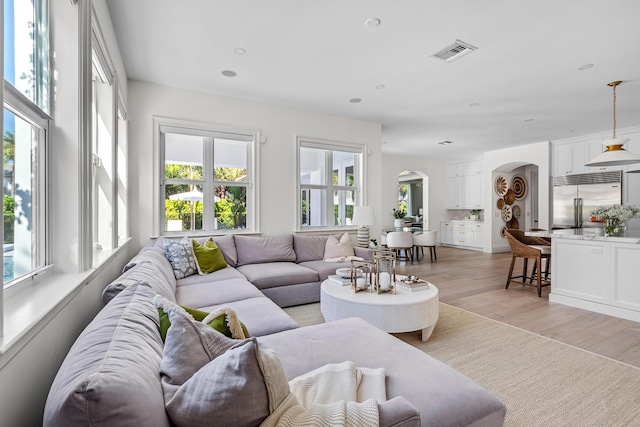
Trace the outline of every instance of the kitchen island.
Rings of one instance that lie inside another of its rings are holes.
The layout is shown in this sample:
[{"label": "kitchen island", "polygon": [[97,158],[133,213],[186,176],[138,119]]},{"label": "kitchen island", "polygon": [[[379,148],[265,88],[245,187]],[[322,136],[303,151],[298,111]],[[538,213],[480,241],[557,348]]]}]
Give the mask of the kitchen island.
[{"label": "kitchen island", "polygon": [[526,232],[527,235],[546,237],[551,237],[552,243],[551,291],[549,301],[635,321],[640,322],[640,232],[631,232],[623,237],[607,237],[580,230],[554,230],[550,232]]}]

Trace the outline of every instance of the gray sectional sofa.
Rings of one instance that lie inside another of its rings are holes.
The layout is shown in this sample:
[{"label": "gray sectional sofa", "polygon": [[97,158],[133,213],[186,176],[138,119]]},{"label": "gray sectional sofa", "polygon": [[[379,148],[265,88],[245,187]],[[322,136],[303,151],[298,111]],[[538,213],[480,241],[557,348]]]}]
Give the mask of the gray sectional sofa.
[{"label": "gray sectional sofa", "polygon": [[[506,409],[503,403],[483,388],[446,365],[360,319],[354,318],[301,328],[280,307],[319,301],[319,284],[337,268],[347,264],[323,262],[326,237],[287,235],[266,237],[232,236],[213,237],[229,266],[207,275],[193,275],[177,280],[164,251],[161,239],[144,247],[125,267],[123,274],[106,287],[102,297],[106,305],[78,338],[63,363],[50,389],[44,415],[44,426],[171,426],[172,422],[165,411],[160,369],[163,353],[163,342],[160,336],[158,314],[152,298],[157,294],[181,305],[209,312],[221,306],[231,307],[259,343],[274,350],[282,363],[287,381],[329,363],[352,361],[358,366],[387,370],[386,388],[388,400],[379,404],[380,424],[384,426],[503,426]],[[356,255],[370,257],[368,250],[357,250]],[[224,420],[217,419],[210,425],[225,425]]]}]

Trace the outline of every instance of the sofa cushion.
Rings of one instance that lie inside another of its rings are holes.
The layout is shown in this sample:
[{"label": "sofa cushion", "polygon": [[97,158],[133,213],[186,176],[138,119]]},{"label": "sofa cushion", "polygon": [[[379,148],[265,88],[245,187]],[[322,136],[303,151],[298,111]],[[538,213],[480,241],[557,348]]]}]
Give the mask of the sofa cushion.
[{"label": "sofa cushion", "polygon": [[163,262],[149,258],[149,260],[139,262],[106,286],[102,293],[102,298],[103,304],[106,304],[119,293],[128,287],[141,281],[145,282],[158,293],[171,300],[175,301],[176,281],[172,271],[166,268],[167,263],[166,258]]},{"label": "sofa cushion", "polygon": [[[264,296],[246,299],[223,304],[233,309],[246,326],[252,336],[261,336],[271,334],[290,329],[297,328],[298,324],[287,314],[271,300]],[[200,310],[211,312],[220,306],[209,306],[207,307],[199,307]]]},{"label": "sofa cushion", "polygon": [[319,281],[323,281],[327,279],[329,275],[335,275],[337,269],[342,268],[347,268],[351,267],[351,262],[344,262],[328,263],[322,260],[317,260],[315,261],[309,261],[300,263],[299,265],[310,269],[318,273],[319,277]]},{"label": "sofa cushion", "polygon": [[307,261],[322,260],[324,257],[325,247],[328,236],[304,235],[294,235],[293,238],[294,244],[294,248],[296,255],[296,261],[298,263]]},{"label": "sofa cushion", "polygon": [[326,242],[325,246],[324,259],[328,259],[344,257],[354,256],[354,251],[351,243],[351,239],[348,233],[344,233],[342,237],[338,240],[335,236],[329,236]]},{"label": "sofa cushion", "polygon": [[249,236],[235,235],[235,241],[238,257],[238,266],[261,263],[276,262],[296,262],[296,256],[293,246],[293,236],[289,235],[273,236]]},{"label": "sofa cushion", "polygon": [[169,313],[170,308],[183,311],[195,320],[203,323],[230,338],[239,339],[243,339],[251,337],[246,327],[238,318],[234,310],[228,307],[220,307],[211,313],[187,307],[180,306],[173,302],[168,300],[160,295],[154,296],[154,303],[158,309],[159,319],[159,328],[162,340],[165,341],[167,332],[171,325]]},{"label": "sofa cushion", "polygon": [[261,343],[273,349],[279,356],[289,380],[328,363],[338,363],[345,360],[352,360],[357,366],[384,367],[387,372],[387,398],[403,396],[416,407],[420,409],[423,423],[436,426],[473,425],[502,425],[506,410],[502,402],[482,387],[448,366],[416,348],[358,318],[349,318],[287,331],[259,338]]},{"label": "sofa cushion", "polygon": [[223,236],[203,237],[195,238],[199,243],[203,244],[210,238],[214,239],[213,240],[221,251],[224,257],[227,264],[235,267],[237,264],[237,253],[235,245],[234,235],[227,235]]},{"label": "sofa cushion", "polygon": [[227,267],[227,264],[222,253],[214,241],[210,237],[203,245],[196,240],[192,240],[192,247],[195,257],[197,270],[200,275],[205,275]]},{"label": "sofa cushion", "polygon": [[166,256],[173,268],[176,279],[180,279],[196,273],[197,269],[191,242],[187,237],[185,237],[179,241],[163,238],[163,244]]},{"label": "sofa cushion", "polygon": [[210,426],[213,420],[224,420],[224,424],[240,427],[257,425],[279,406],[289,394],[289,386],[285,378],[282,366],[273,352],[261,347],[254,338],[242,341],[205,365],[181,386],[170,400],[166,404],[167,411],[177,427]]},{"label": "sofa cushion", "polygon": [[[219,281],[201,282],[196,283],[186,286],[178,286],[175,295],[176,301],[181,305],[196,308],[217,305],[249,298],[262,297],[263,295],[260,291],[243,276],[239,278],[228,279]],[[200,278],[205,278],[209,276],[196,276]],[[211,274],[216,274],[224,269]]]},{"label": "sofa cushion", "polygon": [[237,268],[245,277],[259,289],[318,281],[320,276],[314,271],[301,265],[289,262],[269,262],[271,263],[242,265]]},{"label": "sofa cushion", "polygon": [[156,292],[144,283],[138,283],[126,288],[105,306],[79,336],[67,355],[54,380],[47,399],[44,414],[44,425],[65,427],[110,425],[127,427],[154,426],[170,426],[170,421],[164,409],[162,389],[159,374],[160,364],[163,352],[163,345],[158,329],[158,313],[152,301]]},{"label": "sofa cushion", "polygon": [[223,281],[229,279],[246,279],[244,275],[243,275],[234,268],[230,266],[228,267],[211,273],[205,276],[198,275],[194,275],[180,279],[176,280],[177,287],[193,285],[193,284],[208,283]]}]

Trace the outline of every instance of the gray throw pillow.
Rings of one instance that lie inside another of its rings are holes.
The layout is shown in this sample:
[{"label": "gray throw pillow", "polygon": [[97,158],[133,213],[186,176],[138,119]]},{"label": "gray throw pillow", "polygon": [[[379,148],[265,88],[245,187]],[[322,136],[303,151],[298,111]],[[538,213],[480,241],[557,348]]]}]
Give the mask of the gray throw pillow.
[{"label": "gray throw pillow", "polygon": [[178,241],[170,239],[164,239],[163,245],[167,259],[169,260],[173,269],[176,279],[181,279],[197,273],[197,267],[190,239],[185,236],[182,240]]},{"label": "gray throw pillow", "polygon": [[283,402],[290,392],[281,363],[273,352],[260,346],[255,338],[250,338],[239,343],[208,363],[181,386],[170,400],[165,400],[167,412],[177,427],[187,426],[192,427],[213,425],[216,421],[225,420],[223,424],[238,427],[258,425]]}]

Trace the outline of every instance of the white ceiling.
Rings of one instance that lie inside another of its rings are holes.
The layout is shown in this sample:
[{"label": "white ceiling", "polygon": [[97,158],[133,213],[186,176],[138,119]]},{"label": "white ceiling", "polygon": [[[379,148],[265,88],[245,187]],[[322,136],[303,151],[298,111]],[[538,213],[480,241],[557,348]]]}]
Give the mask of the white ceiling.
[{"label": "white ceiling", "polygon": [[[617,129],[640,125],[640,0],[431,0],[303,0],[107,0],[129,78],[170,86],[381,123],[383,127],[383,152],[451,159],[480,157],[485,151],[612,130],[612,90],[606,83],[616,80],[625,81],[617,89]],[[458,38],[479,49],[449,64],[429,56]],[[365,26],[366,19],[379,18],[382,24],[374,29]],[[235,78],[223,77],[223,69],[238,72]],[[448,147],[436,144],[444,139],[455,142]],[[579,66],[594,63],[594,67],[580,72]],[[247,50],[245,55],[234,54],[235,47]],[[351,98],[362,98],[361,103],[349,103]]]}]

